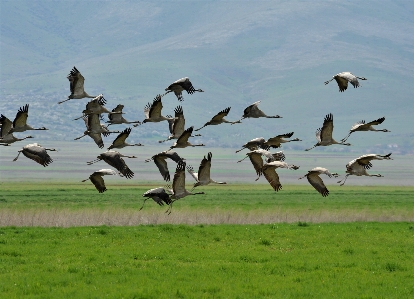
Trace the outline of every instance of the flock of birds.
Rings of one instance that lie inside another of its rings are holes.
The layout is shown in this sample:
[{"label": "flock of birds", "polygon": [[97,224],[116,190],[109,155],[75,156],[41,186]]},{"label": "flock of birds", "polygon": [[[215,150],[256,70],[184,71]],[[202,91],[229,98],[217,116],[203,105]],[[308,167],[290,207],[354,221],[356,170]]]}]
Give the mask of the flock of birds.
[{"label": "flock of birds", "polygon": [[[87,104],[80,117],[74,119],[84,119],[86,129],[82,136],[75,138],[75,141],[89,135],[100,149],[104,147],[102,135],[118,134],[106,152],[101,153],[95,160],[86,163],[90,165],[102,160],[117,170],[103,169],[94,172],[82,182],[90,180],[100,193],[107,190],[103,179],[103,175],[119,175],[128,179],[133,178],[134,173],[127,165],[123,158],[136,158],[138,157],[124,155],[113,149],[121,149],[128,146],[142,146],[142,144],[131,144],[125,141],[133,129],[129,127],[122,131],[112,131],[107,128],[111,125],[124,124],[131,124],[135,127],[147,122],[155,122],[168,121],[170,136],[165,140],[160,140],[159,144],[174,139],[174,144],[167,150],[154,155],[144,162],[154,161],[165,182],[169,182],[171,178],[167,163],[168,158],[177,164],[171,186],[160,187],[149,190],[143,194],[144,200],[142,208],[149,197],[161,206],[165,204],[169,206],[166,212],[171,213],[172,206],[175,201],[189,195],[203,194],[205,192],[193,192],[194,188],[212,183],[219,184],[226,184],[226,182],[218,182],[212,179],[210,175],[212,156],[211,151],[203,158],[197,172],[173,149],[200,146],[205,144],[193,144],[189,141],[191,137],[202,135],[192,133],[210,125],[219,125],[225,123],[236,124],[247,118],[282,118],[278,115],[268,116],[259,108],[260,100],[244,109],[244,113],[240,120],[230,121],[225,119],[231,108],[226,108],[218,113],[201,127],[194,130],[193,126],[186,128],[183,108],[180,104],[174,109],[175,115],[162,115],[162,98],[172,91],[180,102],[184,101],[182,92],[186,91],[190,95],[204,90],[194,88],[189,78],[185,77],[174,82],[165,89],[165,93],[157,95],[152,102],[148,103],[144,108],[145,120],[141,121],[127,121],[123,116],[123,110],[124,106],[120,104],[111,111],[105,108],[106,101],[102,94],[93,97],[84,91],[84,77],[74,66],[68,76],[71,93],[66,100],[59,102],[58,104],[74,99],[93,98]],[[294,132],[273,136],[267,140],[262,137],[253,139],[245,143],[236,153],[248,148],[247,156],[237,162],[242,162],[245,158],[249,158],[257,175],[256,181],[263,175],[275,191],[282,190],[282,185],[276,169],[281,168],[296,170],[300,167],[286,163],[283,151],[271,153],[270,148],[280,148],[284,142],[302,141],[298,138],[290,139]],[[332,136],[334,127],[332,114],[327,114],[324,119],[322,127],[316,131],[317,143],[306,151],[318,146],[327,146],[335,144],[350,146],[346,141],[352,133],[359,131],[373,131],[390,132],[386,129],[375,129],[374,126],[384,123],[385,116],[370,122],[360,121],[352,126],[347,136],[338,142]],[[15,142],[21,141],[32,137],[16,138],[12,133],[33,130],[48,130],[44,127],[35,128],[27,124],[29,103],[18,110],[13,122],[1,113],[0,120],[0,144],[8,146]],[[349,175],[382,177],[382,174],[370,174],[366,171],[372,167],[371,160],[390,160],[391,153],[386,155],[372,154],[363,155],[349,162],[346,166],[346,175],[344,179],[337,182],[343,185]],[[20,153],[45,167],[54,161],[47,152],[56,149],[46,148],[37,143],[28,144],[18,151],[18,155],[13,161],[17,160]],[[338,173],[330,173],[328,169],[321,167],[315,167],[299,179],[306,178],[313,187],[323,196],[327,196],[329,192],[320,176],[322,173],[330,177],[338,177]],[[347,88],[349,82],[355,88],[360,87],[358,79],[366,81],[366,78],[354,76],[351,72],[343,72],[332,77],[326,84],[333,80],[337,82],[340,92],[344,92]],[[194,178],[195,182],[191,190],[187,190],[185,186],[185,177],[186,171]],[[101,124],[102,114],[108,114],[108,125]]]}]

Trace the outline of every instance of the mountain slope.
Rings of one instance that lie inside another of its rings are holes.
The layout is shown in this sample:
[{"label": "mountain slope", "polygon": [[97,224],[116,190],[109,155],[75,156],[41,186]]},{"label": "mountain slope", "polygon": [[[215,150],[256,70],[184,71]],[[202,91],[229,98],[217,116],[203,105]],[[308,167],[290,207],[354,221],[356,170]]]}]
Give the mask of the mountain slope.
[{"label": "mountain slope", "polygon": [[[227,1],[177,2],[93,2],[9,1],[1,3],[1,97],[0,112],[12,118],[20,105],[31,103],[31,120],[53,128],[45,138],[71,140],[84,130],[82,121],[72,123],[71,119],[80,115],[87,99],[56,105],[69,94],[69,86],[66,76],[74,64],[86,78],[85,89],[91,94],[103,93],[108,101],[108,107],[115,107],[119,102],[125,105],[128,119],[143,119],[143,107],[173,81],[185,76],[190,77],[195,87],[204,89],[206,93],[184,96],[183,106],[188,125],[200,126],[219,111],[231,105],[229,120],[239,119],[245,107],[258,100],[262,101],[260,107],[269,114],[280,114],[283,119],[245,120],[243,124],[206,128],[201,131],[203,142],[216,146],[236,146],[255,137],[268,137],[292,131],[304,141],[299,147],[305,148],[314,143],[314,131],[322,125],[323,117],[328,113],[334,113],[336,140],[344,137],[352,124],[362,119],[367,121],[386,116],[384,126],[393,132],[386,135],[368,135],[358,141],[363,146],[380,143],[384,151],[389,144],[398,144],[410,151],[414,144],[406,138],[413,135],[414,122],[410,119],[414,109],[409,94],[414,74],[411,69],[414,64],[414,5],[406,1],[382,1],[380,6],[374,1],[340,3],[336,2],[323,2],[311,3],[274,1],[252,2]],[[334,81],[326,86],[322,83],[340,71],[349,71],[368,78],[359,89],[349,88],[345,93],[339,93]],[[134,130],[132,136],[154,142],[168,133],[166,124],[147,124]],[[165,114],[171,114],[178,103],[172,94],[163,98]]]}]

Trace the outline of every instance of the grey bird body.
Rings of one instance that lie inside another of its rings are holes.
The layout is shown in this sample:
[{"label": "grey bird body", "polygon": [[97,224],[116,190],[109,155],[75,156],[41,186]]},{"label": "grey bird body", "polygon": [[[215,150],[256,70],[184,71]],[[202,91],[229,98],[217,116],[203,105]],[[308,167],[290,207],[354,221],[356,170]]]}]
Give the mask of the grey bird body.
[{"label": "grey bird body", "polygon": [[321,167],[315,167],[302,177],[298,178],[301,179],[305,177],[306,177],[309,183],[324,197],[328,196],[329,195],[329,191],[326,187],[323,181],[320,177],[320,174],[325,174],[329,177],[338,177],[338,173],[330,173],[328,169]]},{"label": "grey bird body", "polygon": [[329,146],[335,144],[340,144],[350,146],[351,144],[343,142],[345,141],[338,142],[334,139],[333,139],[332,135],[334,126],[333,123],[333,116],[330,112],[330,114],[326,115],[324,119],[323,127],[318,129],[316,132],[316,138],[318,142],[312,147],[305,150],[306,151],[308,151],[318,146]]},{"label": "grey bird body", "polygon": [[380,177],[384,177],[380,174],[370,174],[366,171],[372,167],[372,165],[371,161],[374,160],[392,160],[391,155],[391,153],[390,153],[386,155],[373,154],[369,154],[363,155],[347,163],[346,168],[346,173],[347,173],[344,179],[338,182],[341,186],[345,184],[346,179],[351,175],[361,176]]},{"label": "grey bird body", "polygon": [[187,76],[176,81],[171,84],[164,90],[167,92],[162,95],[163,96],[173,91],[179,101],[183,101],[182,91],[186,91],[188,94],[192,94],[196,92],[204,92],[203,90],[199,89],[195,89]]},{"label": "grey bird body", "polygon": [[107,190],[103,177],[105,175],[115,175],[119,174],[115,171],[111,169],[103,169],[96,171],[89,176],[89,178],[81,181],[84,182],[88,180],[90,180],[93,184],[100,194],[101,193],[105,192]]},{"label": "grey bird body", "polygon": [[344,92],[348,87],[348,82],[352,84],[354,88],[358,88],[360,85],[358,79],[363,80],[367,80],[366,78],[362,77],[358,77],[354,75],[350,72],[341,72],[334,76],[333,77],[332,79],[325,82],[326,86],[330,81],[334,80],[337,82],[339,89],[340,92]]},{"label": "grey bird body", "polygon": [[40,145],[41,144],[34,143],[33,144],[29,144],[25,146],[20,150],[19,149],[17,157],[12,161],[17,161],[18,157],[19,157],[20,153],[22,153],[28,158],[33,160],[39,164],[45,167],[52,163],[53,159],[48,155],[47,150],[52,151],[56,151],[55,149],[45,148]]},{"label": "grey bird body", "polygon": [[84,87],[84,83],[85,79],[75,66],[74,66],[67,77],[70,83],[70,91],[71,93],[66,100],[58,102],[58,104],[68,101],[72,99],[94,98],[95,98],[95,96],[91,96],[87,93],[85,92]]},{"label": "grey bird body", "polygon": [[129,169],[124,160],[123,157],[130,158],[138,158],[135,156],[130,156],[124,155],[116,151],[111,150],[100,154],[95,160],[86,163],[89,165],[93,164],[101,160],[105,161],[108,164],[116,169],[124,176],[128,179],[130,179],[134,176],[134,172]]}]

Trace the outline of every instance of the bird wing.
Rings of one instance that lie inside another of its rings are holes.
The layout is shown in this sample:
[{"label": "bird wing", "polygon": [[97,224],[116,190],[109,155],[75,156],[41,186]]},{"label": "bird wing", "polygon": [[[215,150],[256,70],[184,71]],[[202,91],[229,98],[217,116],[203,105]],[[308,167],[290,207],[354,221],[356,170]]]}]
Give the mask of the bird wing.
[{"label": "bird wing", "polygon": [[273,188],[276,191],[278,191],[282,189],[282,186],[280,182],[279,177],[276,171],[274,166],[267,164],[266,163],[263,167],[263,174],[269,183]]},{"label": "bird wing", "polygon": [[281,151],[277,152],[273,154],[272,154],[274,161],[284,161],[286,157],[285,156],[283,152],[284,151]]},{"label": "bird wing", "polygon": [[149,111],[149,118],[158,117],[162,116],[161,115],[161,111],[163,107],[160,94],[159,96],[158,94],[154,99]]},{"label": "bird wing", "polygon": [[243,113],[244,113],[243,117],[249,117],[249,116],[252,111],[253,110],[258,109],[257,107],[261,101],[258,101],[245,108]]},{"label": "bird wing", "polygon": [[99,133],[89,133],[88,135],[91,137],[98,146],[99,148],[103,148],[104,146],[104,145],[101,134]]},{"label": "bird wing", "polygon": [[75,68],[77,67],[73,67],[73,69],[72,69],[67,77],[70,83],[70,90],[72,95],[80,95],[84,93],[84,80],[85,80],[81,73]]},{"label": "bird wing", "polygon": [[174,123],[177,118],[173,118],[171,115],[167,115],[165,116],[170,119],[167,120],[169,127],[169,131],[172,135],[173,133]]},{"label": "bird wing", "polygon": [[326,115],[324,121],[323,125],[321,129],[320,136],[321,141],[328,141],[332,139],[332,134],[334,126],[333,123],[333,116],[331,113]]},{"label": "bird wing", "polygon": [[131,128],[127,128],[119,134],[112,143],[112,147],[115,147],[120,146],[124,144],[126,139],[129,135],[131,132]]},{"label": "bird wing", "polygon": [[174,151],[167,151],[162,153],[164,154],[164,155],[172,160],[177,163],[183,162],[183,159]]},{"label": "bird wing", "polygon": [[341,72],[341,77],[346,80],[352,84],[354,88],[356,88],[360,86],[359,83],[358,78],[357,80],[356,76],[349,72],[343,72],[342,74]]},{"label": "bird wing", "polygon": [[185,90],[186,90],[188,94],[193,94],[195,91],[195,89],[192,84],[188,77],[181,79],[182,81],[180,83],[181,87]]},{"label": "bird wing", "polygon": [[207,156],[207,159],[205,156],[202,160],[199,167],[198,174],[198,179],[201,181],[209,181],[210,179],[211,162],[212,154],[210,151]]},{"label": "bird wing", "polygon": [[118,170],[119,172],[127,178],[130,179],[134,176],[134,173],[129,169],[124,160],[120,155],[120,153],[116,151],[107,151],[109,152],[102,153],[101,156],[103,160],[111,166]]},{"label": "bird wing", "polygon": [[26,157],[31,159],[43,166],[45,167],[52,163],[53,161],[46,151],[46,149],[38,145],[33,144],[29,144],[29,145],[23,147],[23,153]]},{"label": "bird wing", "polygon": [[107,189],[105,185],[104,180],[100,175],[101,174],[95,174],[95,173],[90,176],[91,183],[92,182],[94,184],[96,189],[101,193],[105,192]]},{"label": "bird wing", "polygon": [[107,190],[103,179],[102,176],[107,175],[118,175],[116,174],[118,173],[111,169],[102,169],[98,171],[96,171],[89,176],[91,177],[89,177],[91,181],[95,186],[99,193],[102,193]]},{"label": "bird wing", "polygon": [[165,156],[164,155],[158,154],[159,155],[155,155],[153,159],[161,174],[164,180],[166,181],[170,181],[170,174],[168,168],[168,167]]},{"label": "bird wing", "polygon": [[182,105],[181,107],[180,105],[178,106],[174,109],[175,115],[176,118],[180,117],[184,117]]},{"label": "bird wing", "polygon": [[174,176],[173,181],[173,191],[174,195],[177,195],[185,193],[185,163],[179,163],[177,166]]},{"label": "bird wing", "polygon": [[225,116],[227,116],[231,108],[232,107],[227,107],[227,108],[221,111],[214,116],[211,120],[212,122],[213,120],[213,122],[222,120]]},{"label": "bird wing", "polygon": [[329,192],[320,176],[319,177],[319,172],[313,171],[309,171],[308,175],[307,176],[308,182],[324,197],[328,196]]},{"label": "bird wing", "polygon": [[166,192],[164,188],[160,187],[152,189],[151,189],[147,191],[143,194],[143,197],[149,197],[153,199],[158,205],[163,206],[165,201],[166,204],[170,204],[171,202],[169,195]]},{"label": "bird wing", "polygon": [[253,165],[254,169],[255,169],[258,176],[260,176],[262,173],[263,160],[260,153],[251,152],[246,154],[248,155],[250,160]]},{"label": "bird wing", "polygon": [[366,124],[368,125],[368,126],[381,124],[385,119],[385,117],[382,117],[378,119],[370,122]]},{"label": "bird wing", "polygon": [[252,151],[258,149],[260,147],[265,143],[265,139],[262,137],[257,138],[253,139],[246,143],[246,144],[242,147],[247,148]]},{"label": "bird wing", "polygon": [[347,79],[342,76],[344,75],[339,74],[335,76],[334,77],[338,85],[339,89],[340,92],[344,92],[347,89],[348,85],[348,81]]},{"label": "bird wing", "polygon": [[87,126],[89,131],[94,131],[96,132],[101,130],[101,126],[99,116],[101,115],[94,113],[88,115],[88,124]]},{"label": "bird wing", "polygon": [[149,102],[144,108],[144,110],[145,118],[148,119],[150,118],[150,115],[149,115],[152,105],[153,104]]},{"label": "bird wing", "polygon": [[86,109],[82,112],[85,113],[89,114],[94,113],[100,113],[106,111],[107,111],[104,107],[104,106],[106,103],[106,101],[102,94],[101,94],[94,98],[86,104]]},{"label": "bird wing", "polygon": [[359,121],[352,125],[351,130],[352,131],[354,131],[359,128],[362,127],[366,126],[365,121],[366,120],[362,120],[360,121]]},{"label": "bird wing", "polygon": [[0,132],[0,138],[2,138],[6,136],[12,127],[13,123],[6,117],[2,114],[1,113],[0,120],[1,125]]},{"label": "bird wing", "polygon": [[366,154],[368,155],[363,155],[356,159],[356,162],[360,165],[366,169],[370,169],[373,166],[371,162],[370,161],[374,159],[378,159],[377,155],[375,154]]},{"label": "bird wing", "polygon": [[185,121],[184,116],[179,116],[174,119],[172,126],[172,128],[170,128],[170,133],[174,135],[175,136],[179,136],[184,132],[185,126]]},{"label": "bird wing", "polygon": [[186,129],[180,136],[177,140],[177,144],[183,143],[183,144],[187,142],[189,137],[190,137],[193,131],[194,127],[192,125],[191,127]]},{"label": "bird wing", "polygon": [[283,134],[275,136],[276,137],[269,138],[266,142],[267,145],[273,147],[273,148],[277,148],[281,146],[282,137],[283,138],[291,138],[294,133],[295,132],[291,132],[289,133]]},{"label": "bird wing", "polygon": [[293,136],[294,132],[291,132],[289,133],[278,135],[280,138],[291,138]]},{"label": "bird wing", "polygon": [[122,112],[122,111],[124,107],[124,105],[120,104],[119,104],[111,111],[114,112]]},{"label": "bird wing", "polygon": [[13,126],[14,128],[21,127],[25,126],[27,121],[28,115],[29,104],[25,104],[27,105],[20,107],[13,122]]},{"label": "bird wing", "polygon": [[84,115],[82,118],[85,124],[87,130],[90,130],[89,126],[89,122],[88,117],[89,119],[88,115]]},{"label": "bird wing", "polygon": [[192,166],[188,165],[186,166],[187,170],[190,174],[196,181],[197,182],[199,182],[198,175],[199,174],[194,172],[194,168]]},{"label": "bird wing", "polygon": [[273,156],[269,151],[262,149],[257,149],[252,152],[257,153],[264,156],[265,158],[271,160],[272,162],[274,158]]},{"label": "bird wing", "polygon": [[281,145],[281,139],[280,135],[273,137],[268,139],[265,143],[269,149],[271,147],[274,148],[279,148]]}]

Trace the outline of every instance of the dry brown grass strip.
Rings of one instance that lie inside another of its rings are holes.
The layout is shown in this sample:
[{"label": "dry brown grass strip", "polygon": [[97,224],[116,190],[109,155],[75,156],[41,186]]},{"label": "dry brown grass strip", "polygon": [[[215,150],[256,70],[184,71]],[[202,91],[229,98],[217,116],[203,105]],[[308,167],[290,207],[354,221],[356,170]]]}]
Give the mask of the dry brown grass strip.
[{"label": "dry brown grass strip", "polygon": [[124,226],[168,224],[186,224],[190,225],[205,224],[255,224],[304,222],[317,223],[330,222],[334,223],[353,222],[409,222],[414,221],[414,211],[381,211],[375,212],[367,210],[350,210],[332,211],[328,210],[310,211],[286,210],[261,211],[217,210],[175,210],[169,215],[165,214],[163,210],[146,210],[141,211],[121,209],[114,210],[102,209],[84,209],[80,210],[62,209],[33,209],[23,210],[1,209],[0,214],[0,226],[15,226],[62,227],[97,226],[105,225],[110,226]]}]

